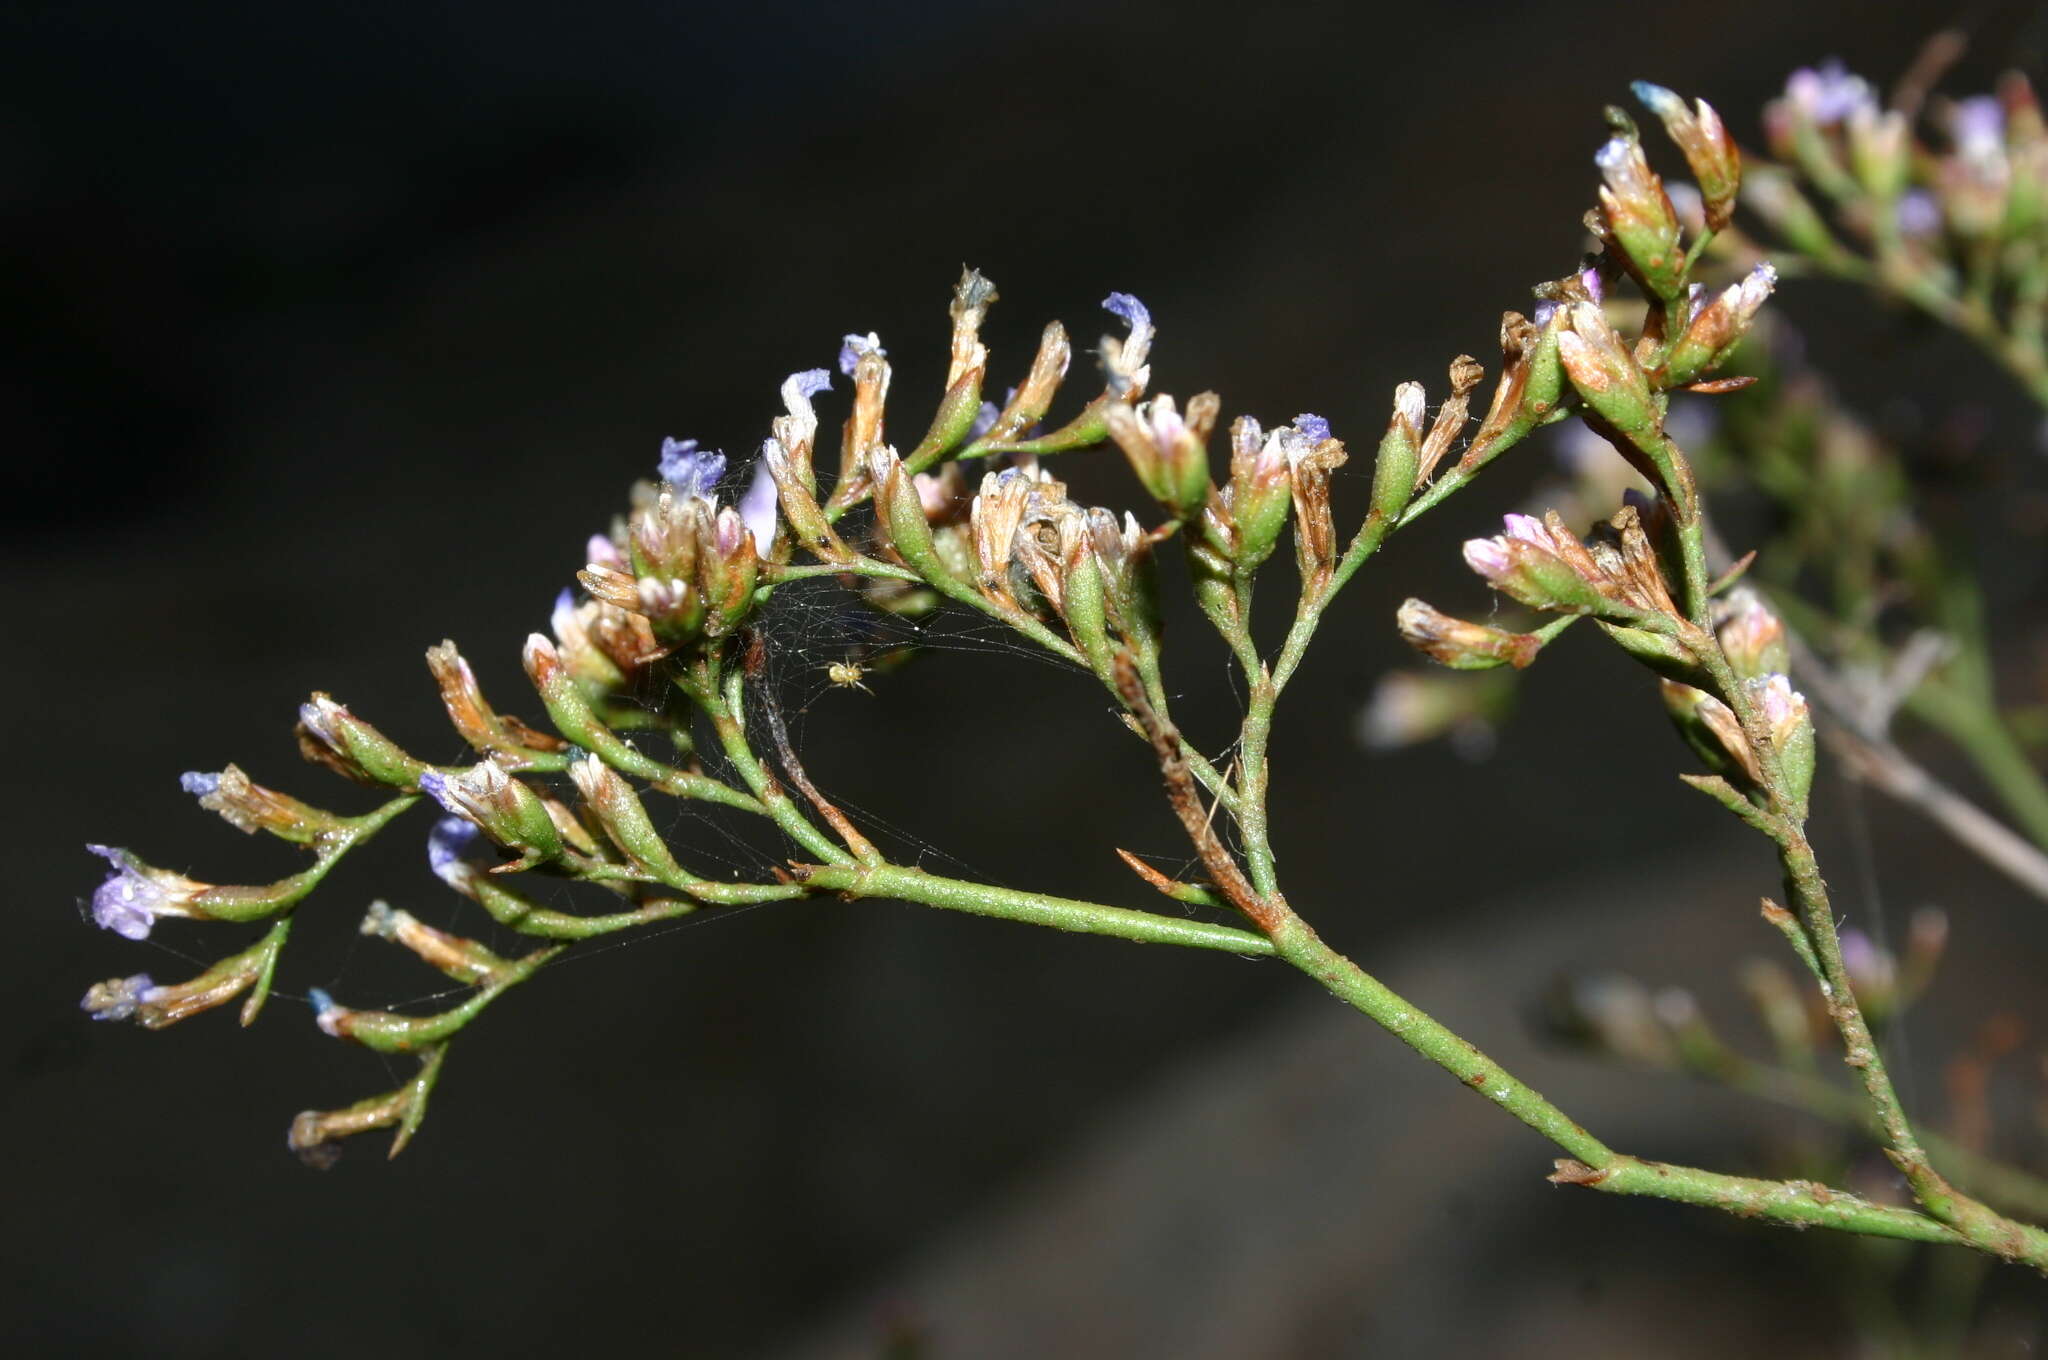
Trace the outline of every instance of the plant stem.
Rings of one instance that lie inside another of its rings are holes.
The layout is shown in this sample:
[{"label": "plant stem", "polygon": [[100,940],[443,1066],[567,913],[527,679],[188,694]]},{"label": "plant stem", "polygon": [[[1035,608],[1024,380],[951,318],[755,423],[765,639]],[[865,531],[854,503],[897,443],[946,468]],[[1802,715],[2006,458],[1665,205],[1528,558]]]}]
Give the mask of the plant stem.
[{"label": "plant stem", "polygon": [[1135,942],[1213,949],[1249,956],[1273,955],[1275,946],[1259,934],[1227,926],[940,877],[907,866],[838,864],[827,866],[796,866],[794,872],[807,889],[840,893],[850,898],[894,898],[939,908],[1035,924],[1072,932],[1112,936]]},{"label": "plant stem", "polygon": [[739,666],[730,667],[721,684],[705,662],[696,672],[678,679],[711,720],[724,751],[767,814],[786,835],[808,853],[828,863],[850,863],[852,857],[810,822],[753,754],[744,730],[744,676]]},{"label": "plant stem", "polygon": [[[1818,1183],[1765,1181],[1661,1163],[1616,1153],[1534,1089],[1521,1082],[1468,1041],[1401,997],[1327,944],[1297,915],[1291,914],[1272,936],[1279,955],[1426,1057],[1572,1155],[1558,1162],[1553,1181],[1618,1194],[1641,1195],[1716,1208],[1743,1217],[1760,1217],[1796,1226],[1820,1226],[1865,1234],[1953,1244],[1968,1242],[1960,1232],[1915,1210],[1877,1205]],[[2046,1252],[2031,1262],[2048,1266]]]}]

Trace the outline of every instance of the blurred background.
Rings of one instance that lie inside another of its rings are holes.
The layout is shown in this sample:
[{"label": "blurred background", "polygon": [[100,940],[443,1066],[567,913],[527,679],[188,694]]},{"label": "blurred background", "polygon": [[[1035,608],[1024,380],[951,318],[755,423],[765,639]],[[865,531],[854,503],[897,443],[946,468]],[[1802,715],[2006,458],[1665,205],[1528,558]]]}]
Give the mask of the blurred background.
[{"label": "blurred background", "polygon": [[[830,364],[844,331],[881,332],[904,413],[942,377],[948,291],[964,261],[997,281],[991,385],[1015,380],[1049,318],[1090,348],[1112,288],[1143,297],[1161,326],[1154,385],[1276,422],[1311,409],[1369,450],[1395,387],[1470,351],[1492,368],[1497,314],[1576,263],[1605,105],[1640,76],[1713,100],[1746,144],[1788,69],[1834,54],[1883,83],[1944,23],[1976,34],[1954,86],[2041,64],[2037,7],[1508,5],[914,4],[841,5],[12,5],[0,23],[3,554],[16,929],[5,962],[7,1240],[0,1313],[22,1353],[428,1355],[638,1345],[697,1355],[862,1354],[917,1336],[936,1354],[1622,1354],[1846,1354],[1847,1321],[1790,1292],[1841,1255],[1787,1234],[1545,1186],[1552,1151],[1278,969],[865,902],[709,914],[630,947],[594,948],[513,996],[456,1046],[422,1138],[394,1164],[367,1138],[322,1176],[283,1149],[290,1116],[386,1089],[397,1072],[314,1031],[304,989],[375,1007],[437,990],[353,931],[370,896],[467,928],[404,826],[346,865],[307,908],[264,1023],[243,1034],[217,1013],[160,1034],[86,1023],[76,1001],[100,977],[195,972],[226,935],[167,927],[140,947],[89,927],[95,840],[222,882],[276,877],[290,857],[232,834],[177,791],[177,773],[237,761],[263,782],[354,809],[349,790],[297,761],[293,706],[323,688],[428,759],[458,759],[419,654],[452,635],[502,708],[533,714],[516,652],[667,434],[751,454],[789,371]],[[1362,575],[1325,628],[1276,738],[1277,824],[1290,895],[1330,937],[1633,1151],[1748,1170],[1777,1113],[1535,1048],[1527,1015],[1557,969],[1614,965],[1725,1000],[1733,959],[1772,948],[1750,905],[1774,880],[1762,850],[1670,776],[1690,763],[1630,667],[1592,646],[1564,648],[1529,674],[1523,711],[1476,768],[1439,746],[1371,759],[1351,734],[1376,676],[1402,661],[1391,612],[1408,593],[1469,613],[1485,606],[1455,553],[1545,470],[1534,442]],[[1149,762],[1085,678],[996,653],[937,651],[858,694],[802,680],[806,762],[825,787],[991,881],[1148,906],[1110,849],[1180,853]],[[1940,899],[1958,915],[1955,1030],[1996,1002],[2039,1013],[2040,908],[1891,808],[1822,789],[1822,851],[1876,850],[1844,894],[1872,913]],[[2029,408],[1954,343],[1886,322],[1848,292],[1788,291],[1820,364],[1874,399],[1914,382],[2006,444],[2033,446]],[[1185,726],[1214,748],[1233,709],[1221,656],[1184,620],[1170,646]],[[1087,496],[1136,502],[1108,455],[1068,470]],[[1992,1300],[2038,1337],[2039,1282],[1999,1279]],[[2016,575],[1998,599],[2038,613],[2041,580]],[[1359,514],[1366,467],[1339,494]]]}]

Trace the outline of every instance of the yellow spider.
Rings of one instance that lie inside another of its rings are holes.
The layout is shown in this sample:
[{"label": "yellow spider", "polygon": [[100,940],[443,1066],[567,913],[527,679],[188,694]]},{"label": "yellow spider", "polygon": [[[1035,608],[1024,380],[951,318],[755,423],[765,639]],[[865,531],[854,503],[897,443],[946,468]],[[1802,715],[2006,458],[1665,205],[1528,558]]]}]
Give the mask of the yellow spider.
[{"label": "yellow spider", "polygon": [[873,696],[873,691],[863,683],[865,668],[857,662],[849,661],[840,661],[829,664],[825,669],[827,678],[834,686],[858,689]]}]

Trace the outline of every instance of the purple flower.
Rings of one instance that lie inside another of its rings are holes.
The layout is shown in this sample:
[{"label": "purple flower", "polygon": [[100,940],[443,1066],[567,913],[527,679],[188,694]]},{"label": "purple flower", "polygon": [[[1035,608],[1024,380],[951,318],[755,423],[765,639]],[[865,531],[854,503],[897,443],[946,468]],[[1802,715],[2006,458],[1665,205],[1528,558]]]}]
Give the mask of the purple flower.
[{"label": "purple flower", "polygon": [[211,772],[188,771],[180,775],[180,786],[186,793],[202,798],[214,795],[218,790],[221,776],[217,773]]},{"label": "purple flower", "polygon": [[983,401],[980,405],[977,415],[968,432],[967,438],[969,442],[979,439],[991,429],[1000,415],[1000,409],[993,401]]},{"label": "purple flower", "polygon": [[677,496],[708,501],[714,499],[716,483],[723,476],[726,460],[721,451],[700,451],[696,440],[680,440],[665,438],[662,445],[659,466],[659,476],[673,488]]},{"label": "purple flower", "polygon": [[87,993],[80,1006],[97,1021],[122,1021],[132,1018],[139,1007],[151,1001],[162,993],[149,974],[144,973],[96,984]]},{"label": "purple flower", "polygon": [[1331,438],[1330,422],[1320,416],[1308,413],[1296,415],[1293,422],[1294,427],[1311,442],[1319,444]]},{"label": "purple flower", "polygon": [[430,830],[427,842],[428,863],[435,875],[460,891],[475,868],[491,862],[494,858],[486,848],[481,829],[462,817],[450,815],[439,819]]},{"label": "purple flower", "polygon": [[1818,69],[1802,68],[1794,71],[1787,81],[1784,95],[1818,125],[1831,126],[1845,121],[1861,107],[1874,107],[1875,100],[1870,85],[1860,77],[1850,74],[1839,59],[1828,59]]},{"label": "purple flower", "polygon": [[1952,110],[1949,130],[1960,152],[1968,159],[1981,161],[1998,156],[2004,149],[2005,117],[2003,108],[1997,97],[1985,95],[1966,98],[1956,102]]},{"label": "purple flower", "polygon": [[461,806],[454,800],[447,777],[438,771],[430,769],[422,773],[417,780],[420,791],[427,794],[451,814],[460,814]]},{"label": "purple flower", "polygon": [[838,365],[842,374],[851,377],[854,373],[860,358],[868,354],[885,357],[886,353],[879,340],[878,334],[871,332],[865,335],[849,334],[843,337],[843,344],[838,356]]},{"label": "purple flower", "polygon": [[1125,322],[1134,341],[1141,335],[1149,336],[1152,331],[1152,323],[1149,311],[1142,302],[1132,295],[1113,291],[1102,301],[1101,306]]},{"label": "purple flower", "polygon": [[1943,229],[1943,216],[1938,201],[1929,191],[1917,187],[1908,190],[1897,200],[1896,219],[1898,229],[1902,235],[1910,238],[1923,239],[1938,236]]},{"label": "purple flower", "polygon": [[820,368],[792,374],[785,385],[785,392],[793,387],[796,393],[807,399],[830,389],[831,381],[829,370]]},{"label": "purple flower", "polygon": [[147,938],[156,919],[165,916],[192,916],[191,898],[209,886],[141,863],[125,850],[99,845],[87,845],[87,850],[109,861],[115,868],[94,893],[92,907],[96,924],[133,941]]},{"label": "purple flower", "polygon": [[773,545],[778,521],[779,493],[766,460],[756,462],[750,483],[738,503],[740,518],[753,539],[757,555],[765,556]]},{"label": "purple flower", "polygon": [[1539,300],[1535,305],[1531,318],[1534,325],[1540,328],[1548,326],[1558,310],[1558,304],[1550,300]]},{"label": "purple flower", "polygon": [[1604,283],[1597,265],[1589,265],[1580,272],[1580,281],[1590,299],[1597,304],[1604,301]]}]

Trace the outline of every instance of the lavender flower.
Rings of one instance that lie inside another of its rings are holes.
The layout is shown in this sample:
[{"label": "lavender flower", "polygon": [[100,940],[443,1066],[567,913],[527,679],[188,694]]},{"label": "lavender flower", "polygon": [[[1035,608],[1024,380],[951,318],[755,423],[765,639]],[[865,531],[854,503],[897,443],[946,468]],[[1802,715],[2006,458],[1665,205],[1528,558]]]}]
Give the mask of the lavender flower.
[{"label": "lavender flower", "polygon": [[218,791],[221,777],[219,773],[209,772],[189,771],[180,775],[180,787],[187,793],[202,799],[214,795]]},{"label": "lavender flower", "polygon": [[1149,310],[1132,295],[1112,292],[1102,303],[1103,308],[1122,319],[1128,328],[1128,336],[1120,342],[1110,338],[1105,338],[1104,357],[1112,388],[1117,391],[1142,390],[1150,377],[1147,361],[1155,332]]},{"label": "lavender flower", "polygon": [[1818,68],[1799,68],[1786,80],[1785,97],[1815,123],[1824,127],[1842,123],[1860,108],[1875,105],[1875,95],[1867,81],[1848,72],[1840,59],[1828,59]]},{"label": "lavender flower", "polygon": [[715,499],[716,484],[723,475],[726,461],[722,451],[700,451],[696,439],[680,440],[664,438],[659,463],[659,475],[680,498],[692,498],[709,502]]},{"label": "lavender flower", "polygon": [[144,973],[92,985],[79,1005],[97,1021],[123,1021],[132,1018],[140,1007],[157,998],[164,990],[157,987],[149,974]]},{"label": "lavender flower", "polygon": [[754,543],[756,554],[765,557],[773,544],[778,522],[779,497],[777,487],[765,459],[756,462],[749,485],[738,502],[739,515]]},{"label": "lavender flower", "polygon": [[2005,139],[2005,117],[2002,105],[1996,97],[1985,95],[1957,100],[1951,112],[1949,130],[1960,156],[1974,164],[1991,164],[2003,159]]},{"label": "lavender flower", "polygon": [[142,864],[125,850],[99,845],[89,845],[85,848],[111,862],[115,871],[95,890],[92,906],[95,923],[130,940],[147,939],[156,918],[168,916],[190,917],[196,914],[191,907],[192,898],[211,886]]},{"label": "lavender flower", "polygon": [[468,880],[477,868],[487,865],[492,859],[480,828],[463,817],[451,815],[439,819],[430,830],[427,842],[427,857],[432,872],[450,886],[466,893]]},{"label": "lavender flower", "polygon": [[1308,413],[1296,415],[1293,422],[1293,428],[1313,444],[1319,444],[1331,438],[1331,429],[1328,421],[1320,416]]},{"label": "lavender flower", "polygon": [[881,344],[877,333],[871,332],[865,335],[849,334],[843,337],[843,344],[838,356],[838,365],[842,374],[851,378],[860,359],[869,353],[884,358],[886,353]]},{"label": "lavender flower", "polygon": [[1936,197],[1925,189],[1916,187],[1907,191],[1898,199],[1895,210],[1897,227],[1902,236],[1915,239],[1925,239],[1937,237],[1943,229],[1943,215]]},{"label": "lavender flower", "polygon": [[831,388],[831,378],[828,370],[820,368],[794,373],[786,380],[784,388],[785,397],[793,389],[798,395],[807,400]]}]

